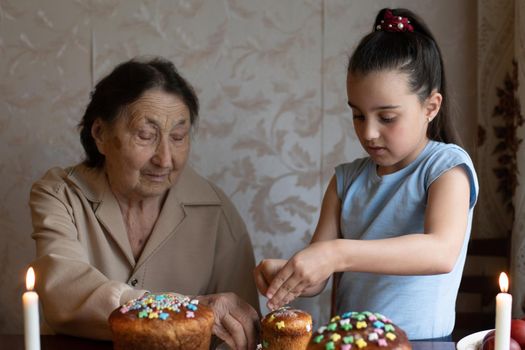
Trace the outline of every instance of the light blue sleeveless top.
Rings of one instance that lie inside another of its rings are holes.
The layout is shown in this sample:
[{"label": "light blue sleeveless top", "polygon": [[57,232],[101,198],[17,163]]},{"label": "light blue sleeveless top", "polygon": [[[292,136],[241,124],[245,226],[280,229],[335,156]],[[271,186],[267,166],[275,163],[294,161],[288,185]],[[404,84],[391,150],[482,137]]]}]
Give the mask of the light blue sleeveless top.
[{"label": "light blue sleeveless top", "polygon": [[343,272],[337,293],[336,306],[339,315],[347,311],[369,311],[382,313],[404,329],[411,340],[442,337],[450,335],[453,329],[455,320],[455,303],[464,265],[471,228],[473,209],[477,199],[478,187],[477,177],[470,157],[463,149],[456,145],[430,141],[418,157],[410,164],[397,172],[379,177],[376,172],[376,165],[369,157],[360,159],[336,167],[337,193],[342,202],[341,223],[342,238],[369,240],[399,236],[407,233],[424,232],[424,216],[429,186],[442,174],[455,166],[462,166],[468,175],[470,183],[470,206],[467,231],[459,257],[451,273],[435,275],[401,276],[354,272]]}]

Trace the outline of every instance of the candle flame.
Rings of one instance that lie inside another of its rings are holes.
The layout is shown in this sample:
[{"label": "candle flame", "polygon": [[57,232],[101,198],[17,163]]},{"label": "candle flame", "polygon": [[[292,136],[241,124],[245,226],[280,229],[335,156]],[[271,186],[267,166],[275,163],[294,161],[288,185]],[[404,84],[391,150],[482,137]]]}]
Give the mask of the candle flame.
[{"label": "candle flame", "polygon": [[29,268],[26,275],[26,289],[31,291],[32,290],[33,290],[35,283],[35,275],[34,271],[32,267],[29,267]]},{"label": "candle flame", "polygon": [[501,292],[505,293],[508,291],[509,285],[509,280],[507,276],[503,271],[500,275],[499,280],[499,284]]}]

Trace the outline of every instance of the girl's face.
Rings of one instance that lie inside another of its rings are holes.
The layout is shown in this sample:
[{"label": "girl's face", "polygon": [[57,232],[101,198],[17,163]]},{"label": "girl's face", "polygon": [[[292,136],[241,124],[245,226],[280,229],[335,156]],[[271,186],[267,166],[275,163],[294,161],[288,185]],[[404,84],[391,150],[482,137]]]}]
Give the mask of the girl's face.
[{"label": "girl's face", "polygon": [[348,73],[347,86],[348,103],[352,110],[355,131],[363,147],[377,165],[377,174],[383,175],[395,172],[410,164],[419,154],[428,142],[427,133],[428,124],[438,113],[442,98],[440,93],[433,92],[422,104],[416,94],[410,91],[408,83],[408,76],[395,70],[382,70],[384,71],[371,72],[365,75]]}]

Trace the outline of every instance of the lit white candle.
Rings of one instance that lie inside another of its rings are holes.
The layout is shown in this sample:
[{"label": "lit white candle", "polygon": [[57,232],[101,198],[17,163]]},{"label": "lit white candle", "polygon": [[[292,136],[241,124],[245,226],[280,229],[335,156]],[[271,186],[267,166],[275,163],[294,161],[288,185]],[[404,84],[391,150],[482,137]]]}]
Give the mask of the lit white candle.
[{"label": "lit white candle", "polygon": [[40,339],[39,316],[39,309],[38,294],[33,290],[35,282],[35,276],[33,268],[31,266],[26,273],[26,287],[27,291],[23,294],[24,329],[25,349],[28,350],[40,350]]},{"label": "lit white candle", "polygon": [[495,350],[508,350],[510,347],[511,319],[512,303],[512,296],[507,293],[509,286],[509,281],[507,276],[503,271],[500,275],[499,281],[501,293],[496,296],[496,310],[495,333]]}]

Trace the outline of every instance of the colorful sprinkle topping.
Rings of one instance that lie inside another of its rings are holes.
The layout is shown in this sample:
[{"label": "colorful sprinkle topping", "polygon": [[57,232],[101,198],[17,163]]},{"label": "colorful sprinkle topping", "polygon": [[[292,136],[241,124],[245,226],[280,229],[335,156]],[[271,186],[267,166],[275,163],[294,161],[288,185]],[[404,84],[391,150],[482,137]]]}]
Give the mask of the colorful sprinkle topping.
[{"label": "colorful sprinkle topping", "polygon": [[343,343],[348,344],[350,344],[354,342],[354,337],[352,336],[345,336],[343,339]]},{"label": "colorful sprinkle topping", "polygon": [[380,314],[366,311],[364,312],[347,312],[339,316],[332,317],[327,325],[320,327],[312,336],[312,343],[317,344],[322,344],[323,349],[328,350],[342,349],[343,350],[357,350],[361,349],[366,350],[366,346],[373,345],[387,347],[389,343],[395,341],[398,336],[396,332],[396,329],[391,320]]},{"label": "colorful sprinkle topping", "polygon": [[198,300],[189,298],[189,297],[174,293],[168,293],[164,294],[147,294],[140,298],[131,300],[121,306],[119,311],[124,314],[133,311],[138,311],[137,316],[139,318],[156,319],[164,320],[168,319],[170,315],[167,311],[178,313],[185,309],[185,314],[187,318],[195,318],[195,313],[194,312],[198,310]]},{"label": "colorful sprinkle topping", "polygon": [[319,335],[314,337],[314,341],[315,343],[319,343],[323,340],[324,336],[323,335]]},{"label": "colorful sprinkle topping", "polygon": [[346,324],[341,324],[341,328],[346,331],[347,331],[353,328],[353,326],[349,323],[344,323]]},{"label": "colorful sprinkle topping", "polygon": [[360,321],[356,323],[356,328],[359,329],[365,328],[367,327],[367,323],[363,321]]},{"label": "colorful sprinkle topping", "polygon": [[[283,318],[288,319],[293,319],[298,317],[298,312],[303,312],[298,310],[287,307],[282,307],[278,309],[271,312],[270,314],[266,315],[263,321],[269,324],[274,324],[275,328],[280,330],[286,328],[286,324]],[[311,332],[312,328],[312,323],[307,323],[305,328],[307,332]],[[263,345],[264,348],[264,344]]]},{"label": "colorful sprinkle topping", "polygon": [[396,335],[390,332],[388,333],[386,333],[385,337],[390,340],[392,340],[392,341],[396,339]]},{"label": "colorful sprinkle topping", "polygon": [[[299,330],[302,332],[312,333],[312,326],[311,317],[304,311],[297,309],[290,308],[289,306],[285,306],[271,312],[264,317],[261,322],[263,325],[261,344],[262,349],[266,349],[281,348],[279,344],[274,344],[273,339],[266,338],[266,330],[271,329],[275,332],[281,332],[285,334]],[[309,316],[305,318],[305,314]],[[287,330],[291,329],[291,331]]]},{"label": "colorful sprinkle topping", "polygon": [[385,326],[383,322],[379,321],[376,321],[373,323],[374,327],[379,328],[379,329],[384,327]]},{"label": "colorful sprinkle topping", "polygon": [[331,337],[331,340],[335,342],[339,341],[341,339],[341,335],[337,333],[333,333]]},{"label": "colorful sprinkle topping", "polygon": [[356,344],[359,348],[363,348],[367,346],[367,343],[362,339],[357,339]]},{"label": "colorful sprinkle topping", "polygon": [[338,322],[336,321],[340,320],[340,316],[335,316],[329,321],[332,322]]},{"label": "colorful sprinkle topping", "polygon": [[379,337],[378,333],[377,333],[373,332],[375,333],[370,333],[368,337],[368,340],[371,341],[376,341],[380,338]]}]

